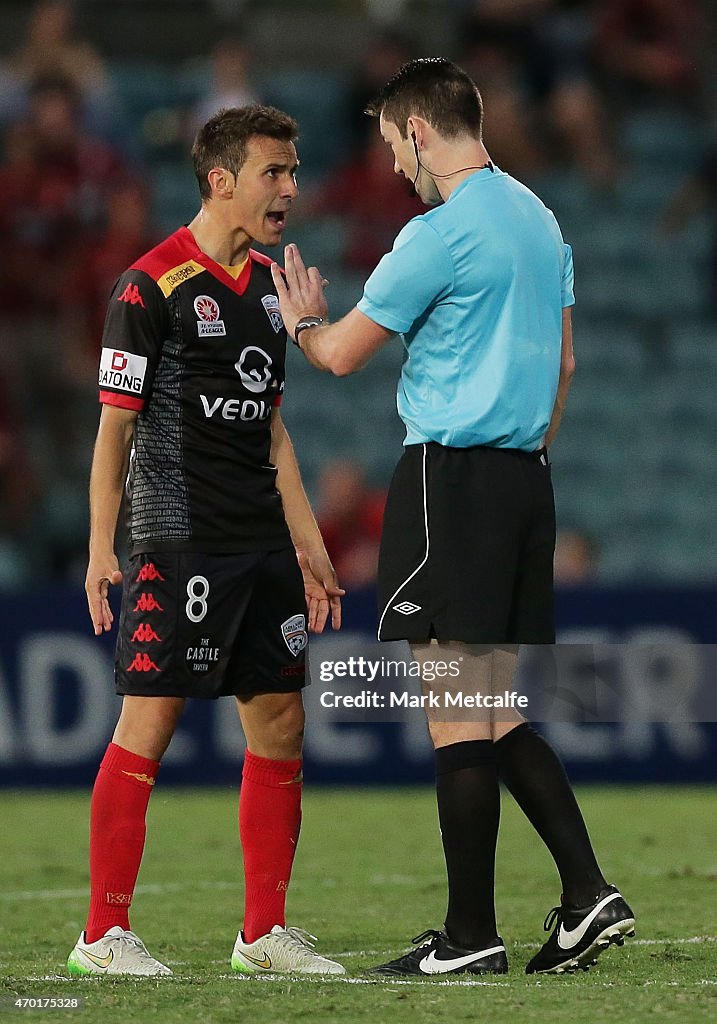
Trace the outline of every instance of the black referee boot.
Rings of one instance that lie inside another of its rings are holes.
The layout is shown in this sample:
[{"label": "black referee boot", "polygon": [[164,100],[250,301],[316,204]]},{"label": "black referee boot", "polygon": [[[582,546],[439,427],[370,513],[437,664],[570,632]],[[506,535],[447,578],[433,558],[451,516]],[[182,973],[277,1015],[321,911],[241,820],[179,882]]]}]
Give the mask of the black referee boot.
[{"label": "black referee boot", "polygon": [[470,950],[454,945],[444,931],[428,930],[411,940],[418,945],[416,949],[394,960],[370,969],[369,973],[373,975],[389,976],[429,976],[449,974],[505,974],[508,970],[506,951],[501,939],[497,937],[492,945],[481,950]]},{"label": "black referee boot", "polygon": [[635,922],[634,913],[615,886],[607,886],[599,894],[595,902],[586,907],[578,908],[563,904],[549,911],[543,927],[547,932],[555,925],[554,930],[542,948],[526,966],[526,973],[573,973],[578,969],[587,970],[596,963],[597,956],[612,944],[623,946],[625,937],[635,936]]}]

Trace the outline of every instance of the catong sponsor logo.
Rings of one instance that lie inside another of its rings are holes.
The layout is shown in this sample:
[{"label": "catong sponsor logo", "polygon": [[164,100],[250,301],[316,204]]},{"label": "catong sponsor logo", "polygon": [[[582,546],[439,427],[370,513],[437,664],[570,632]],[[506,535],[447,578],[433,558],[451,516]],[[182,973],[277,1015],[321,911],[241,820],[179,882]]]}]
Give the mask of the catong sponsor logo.
[{"label": "catong sponsor logo", "polygon": [[147,366],[147,357],[109,348],[103,348],[100,363],[98,383],[101,388],[111,388],[136,395],[141,394]]},{"label": "catong sponsor logo", "polygon": [[194,309],[198,318],[197,323],[199,337],[226,335],[226,331],[224,321],[220,319],[220,312],[218,303],[210,295],[198,295],[194,301]]}]

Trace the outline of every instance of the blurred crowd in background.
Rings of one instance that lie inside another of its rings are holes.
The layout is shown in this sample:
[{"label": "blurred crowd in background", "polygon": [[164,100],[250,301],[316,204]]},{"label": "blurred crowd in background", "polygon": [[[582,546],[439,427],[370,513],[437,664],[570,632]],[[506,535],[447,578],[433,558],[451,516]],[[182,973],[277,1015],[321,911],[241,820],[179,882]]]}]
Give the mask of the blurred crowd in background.
[{"label": "blurred crowd in background", "polygon": [[[95,382],[106,300],[118,273],[193,214],[199,200],[187,155],[196,129],[219,108],[257,101],[274,103],[297,117],[301,127],[299,197],[286,232],[331,281],[328,296],[335,317],[356,303],[363,282],[406,221],[423,210],[394,172],[390,154],[363,107],[404,61],[416,56],[449,55],[473,76],[484,98],[486,145],[495,163],[533,188],[554,211],[576,254],[575,339],[577,374],[562,432],[552,452],[561,534],[555,572],[568,586],[603,581],[693,582],[717,579],[717,524],[715,515],[717,416],[717,129],[713,65],[715,25],[701,0],[381,0],[306,4],[116,0],[112,16],[128,18],[139,40],[148,10],[201,14],[205,49],[167,56],[160,37],[151,58],[118,48],[88,15],[99,2],[42,1],[12,5],[14,32],[4,32],[0,60],[0,234],[4,255],[0,278],[0,590],[84,577],[87,479],[98,415]],[[360,374],[345,381],[323,377],[290,352],[285,413],[314,504],[343,585],[361,586],[374,580],[384,492],[403,439],[394,399],[402,346],[397,338]],[[305,47],[284,45],[293,32],[336,37],[335,60],[325,44],[317,61]],[[274,35],[254,28],[269,12],[274,18]]]}]

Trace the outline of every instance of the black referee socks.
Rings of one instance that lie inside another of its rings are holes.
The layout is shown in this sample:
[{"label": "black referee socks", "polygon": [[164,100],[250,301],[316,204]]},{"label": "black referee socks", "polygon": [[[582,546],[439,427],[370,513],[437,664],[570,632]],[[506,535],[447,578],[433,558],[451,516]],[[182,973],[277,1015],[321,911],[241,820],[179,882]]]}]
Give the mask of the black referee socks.
[{"label": "black referee socks", "polygon": [[550,851],[560,874],[565,902],[575,906],[590,905],[606,884],[597,862],[582,815],[560,759],[546,740],[526,722],[511,730],[493,745],[501,778]]},{"label": "black referee socks", "polygon": [[472,740],[441,747],[435,750],[436,786],[439,818],[448,877],[449,898],[445,926],[451,942],[466,949],[481,949],[491,944],[497,936],[494,896],[495,856],[500,814],[500,794],[494,746],[491,740]]}]

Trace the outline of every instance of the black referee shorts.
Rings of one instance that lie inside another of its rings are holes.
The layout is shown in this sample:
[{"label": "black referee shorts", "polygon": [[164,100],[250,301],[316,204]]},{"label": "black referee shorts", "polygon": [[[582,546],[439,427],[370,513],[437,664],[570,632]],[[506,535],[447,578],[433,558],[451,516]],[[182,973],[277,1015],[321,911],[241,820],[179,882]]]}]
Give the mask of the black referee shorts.
[{"label": "black referee shorts", "polygon": [[429,443],[407,446],[395,472],[388,494],[379,561],[379,639],[385,641],[403,639],[419,644],[431,638],[477,644],[554,643],[553,564],[555,541],[555,515],[550,467],[545,449],[535,452],[485,447],[453,448]]},{"label": "black referee shorts", "polygon": [[134,555],[126,566],[115,660],[116,692],[124,695],[214,698],[229,695],[249,696],[255,693],[296,691],[305,686],[306,608],[303,581],[293,547],[277,551],[235,554],[211,554],[191,552],[159,552]]}]

